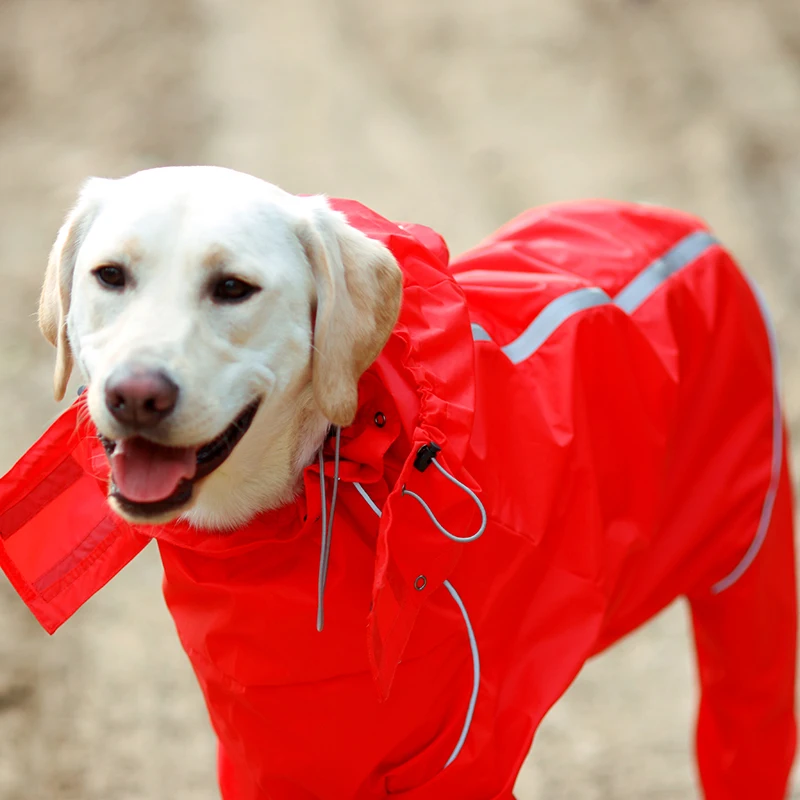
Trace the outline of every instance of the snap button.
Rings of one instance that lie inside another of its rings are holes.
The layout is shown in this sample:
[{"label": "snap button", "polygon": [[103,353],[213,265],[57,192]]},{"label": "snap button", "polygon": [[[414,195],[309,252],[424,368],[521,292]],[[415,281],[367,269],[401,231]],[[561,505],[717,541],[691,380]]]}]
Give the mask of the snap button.
[{"label": "snap button", "polygon": [[382,428],[386,423],[386,417],[384,413],[379,411],[374,416],[374,423],[377,427]]}]

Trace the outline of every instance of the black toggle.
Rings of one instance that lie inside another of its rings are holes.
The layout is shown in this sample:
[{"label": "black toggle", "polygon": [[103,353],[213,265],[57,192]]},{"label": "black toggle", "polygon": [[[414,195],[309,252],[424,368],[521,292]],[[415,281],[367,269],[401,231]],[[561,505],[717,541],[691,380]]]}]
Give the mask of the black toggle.
[{"label": "black toggle", "polygon": [[425,471],[436,456],[442,450],[439,446],[432,442],[422,446],[417,453],[414,463],[414,468],[421,472]]}]

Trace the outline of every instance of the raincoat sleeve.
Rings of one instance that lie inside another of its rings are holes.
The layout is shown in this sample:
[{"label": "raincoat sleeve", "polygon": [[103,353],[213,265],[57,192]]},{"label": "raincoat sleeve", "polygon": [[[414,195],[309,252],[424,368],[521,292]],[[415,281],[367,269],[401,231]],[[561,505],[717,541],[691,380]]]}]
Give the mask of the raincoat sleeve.
[{"label": "raincoat sleeve", "polygon": [[84,398],[80,399],[61,415],[0,482],[0,566],[24,601],[45,629],[52,633],[142,550],[149,540],[135,532],[110,510],[106,498],[107,462],[89,421]]}]

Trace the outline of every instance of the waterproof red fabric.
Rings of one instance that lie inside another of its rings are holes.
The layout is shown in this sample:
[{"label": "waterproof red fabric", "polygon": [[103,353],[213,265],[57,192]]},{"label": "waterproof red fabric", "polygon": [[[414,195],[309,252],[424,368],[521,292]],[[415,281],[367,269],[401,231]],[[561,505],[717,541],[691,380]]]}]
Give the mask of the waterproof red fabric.
[{"label": "waterproof red fabric", "polygon": [[[791,500],[777,390],[774,346],[757,300],[731,258],[692,217],[661,209],[605,202],[562,205],[529,211],[449,266],[445,242],[427,228],[395,225],[354,202],[336,201],[351,223],[390,246],[405,274],[401,319],[382,354],[361,380],[359,417],[342,435],[340,483],[322,633],[315,631],[321,509],[318,466],[309,466],[297,501],[223,537],[176,524],[153,529],[127,526],[110,514],[104,500],[107,465],[79,400],[0,482],[0,564],[39,620],[51,632],[155,537],[163,557],[165,598],[202,687],[220,743],[220,782],[225,800],[370,800],[392,796],[418,800],[507,800],[539,722],[589,658],[684,594],[690,599],[699,661],[698,758],[706,797],[712,800],[777,800],[783,796],[795,746],[794,692],[796,613]],[[441,447],[440,466],[477,492],[490,518],[484,536],[468,544],[453,542],[438,531],[403,486],[427,500],[445,529],[464,537],[478,528],[475,502],[432,467],[421,473],[412,466],[417,450],[431,440]],[[458,592],[473,628],[480,657],[480,682],[472,725],[453,763],[473,687],[473,662],[465,619],[444,581]],[[334,449],[327,442],[325,469],[330,499]],[[357,481],[383,513],[380,520],[355,487]]]}]

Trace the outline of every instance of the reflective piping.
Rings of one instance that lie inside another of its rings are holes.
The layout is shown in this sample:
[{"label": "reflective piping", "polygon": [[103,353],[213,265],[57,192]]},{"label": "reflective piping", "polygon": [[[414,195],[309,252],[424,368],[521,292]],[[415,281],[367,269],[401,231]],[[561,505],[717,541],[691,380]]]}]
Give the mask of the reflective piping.
[{"label": "reflective piping", "polygon": [[686,236],[660,257],[654,261],[625,286],[614,298],[614,303],[628,313],[632,313],[643,303],[674,273],[694,261],[719,241],[707,231],[697,231]]},{"label": "reflective piping", "polygon": [[529,357],[554,333],[556,329],[575,313],[594,307],[609,304],[612,300],[604,291],[595,287],[577,289],[563,295],[550,302],[534,319],[521,335],[501,349],[514,364],[519,364]]},{"label": "reflective piping", "polygon": [[757,530],[754,538],[742,559],[732,572],[712,586],[712,593],[717,594],[732,586],[744,573],[756,558],[766,537],[770,524],[779,483],[783,458],[783,432],[780,402],[780,387],[781,381],[776,332],[764,298],[756,285],[745,276],[755,297],[763,318],[768,338],[773,375],[773,391],[772,458],[770,482],[765,497]]},{"label": "reflective piping", "polygon": [[[729,575],[713,585],[712,592],[718,594],[733,585],[751,565],[760,550],[769,528],[779,483],[783,456],[783,432],[780,402],[780,371],[776,333],[766,304],[757,286],[745,275],[761,311],[768,337],[773,376],[773,408],[771,476],[755,536],[741,561]],[[655,293],[671,275],[694,262],[719,242],[709,231],[696,231],[686,236],[650,264],[614,296],[613,304],[631,315]],[[512,362],[517,364],[529,357],[565,320],[578,311],[610,302],[610,298],[599,288],[587,288],[567,293],[547,305],[520,336],[502,349]],[[490,341],[491,338],[482,326],[472,322],[473,341]]]},{"label": "reflective piping", "polygon": [[463,747],[470,729],[478,697],[480,678],[480,664],[479,653],[476,639],[469,616],[461,598],[453,586],[448,580],[444,580],[443,584],[459,607],[467,630],[473,664],[473,687],[467,713],[460,737],[453,751],[445,764],[444,770],[456,759]]},{"label": "reflective piping", "polygon": [[[464,724],[459,738],[454,749],[442,769],[449,767],[458,756],[463,748],[471,726],[478,698],[480,679],[480,657],[476,637],[467,611],[459,594],[447,579],[442,583],[456,603],[463,617],[468,636],[473,665],[473,687]],[[382,517],[382,512],[358,482],[354,482],[355,488],[378,517]]]},{"label": "reflective piping", "polygon": [[[635,311],[673,274],[693,262],[712,247],[718,244],[718,240],[708,231],[696,231],[686,236],[650,264],[624,287],[613,300],[602,290],[596,287],[583,288],[565,294],[548,304],[537,316],[520,336],[501,349],[515,365],[529,358],[559,326],[571,316],[579,311],[613,302],[617,306],[629,314]],[[480,324],[471,323],[473,341],[492,341],[491,337]]]},{"label": "reflective piping", "polygon": [[492,341],[490,336],[481,326],[476,323],[472,323],[471,327],[473,339],[475,341]]}]

